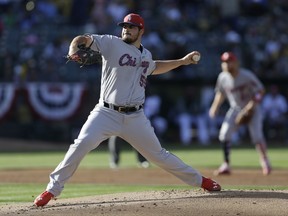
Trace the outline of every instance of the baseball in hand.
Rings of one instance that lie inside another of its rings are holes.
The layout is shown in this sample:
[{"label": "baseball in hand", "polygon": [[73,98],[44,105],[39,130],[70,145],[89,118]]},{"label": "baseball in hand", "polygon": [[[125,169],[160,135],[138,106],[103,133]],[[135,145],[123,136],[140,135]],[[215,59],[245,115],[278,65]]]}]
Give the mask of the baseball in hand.
[{"label": "baseball in hand", "polygon": [[198,62],[199,61],[201,57],[200,54],[194,54],[192,57],[193,61]]}]

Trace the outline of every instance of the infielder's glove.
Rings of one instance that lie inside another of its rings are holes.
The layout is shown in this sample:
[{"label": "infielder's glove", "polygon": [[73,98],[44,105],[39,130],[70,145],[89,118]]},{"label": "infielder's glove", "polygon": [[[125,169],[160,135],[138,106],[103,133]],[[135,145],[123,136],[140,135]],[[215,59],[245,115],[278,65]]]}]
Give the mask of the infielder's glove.
[{"label": "infielder's glove", "polygon": [[251,120],[254,114],[254,109],[242,109],[237,115],[235,121],[236,124],[239,125],[248,124]]},{"label": "infielder's glove", "polygon": [[79,50],[75,52],[75,53],[71,55],[67,55],[66,58],[68,59],[66,63],[70,62],[68,61],[73,61],[79,63],[81,68],[82,67],[85,65],[100,64],[102,64],[102,57],[100,52],[92,50],[90,47],[85,47],[85,45],[80,45],[78,46]]}]

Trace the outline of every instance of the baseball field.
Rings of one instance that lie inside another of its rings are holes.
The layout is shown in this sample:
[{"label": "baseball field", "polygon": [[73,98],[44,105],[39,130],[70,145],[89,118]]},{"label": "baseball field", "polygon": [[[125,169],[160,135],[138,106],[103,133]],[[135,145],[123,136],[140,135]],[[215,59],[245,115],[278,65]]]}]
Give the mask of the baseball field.
[{"label": "baseball field", "polygon": [[35,208],[32,203],[36,196],[44,190],[49,179],[49,174],[63,158],[68,146],[43,142],[0,139],[0,215],[25,215],[29,216],[48,215],[74,216],[83,215],[124,215],[129,216],[164,215],[175,216],[198,215],[219,216],[227,215],[280,216],[288,215],[288,145],[269,145],[269,154],[273,167],[273,173],[268,176],[263,176],[258,161],[258,155],[252,146],[246,145],[234,146],[232,152],[232,174],[228,176],[213,176],[213,172],[221,162],[222,156],[219,146],[215,145],[205,147],[189,146],[191,147],[167,146],[166,148],[197,169],[205,176],[211,177],[219,182],[223,189],[220,193],[208,193],[198,188],[189,187],[175,177],[153,165],[146,169],[137,166],[135,152],[126,147],[121,155],[120,169],[109,169],[109,155],[105,144],[101,145],[98,149],[87,155],[70,181],[66,184],[65,189],[57,200],[51,200],[48,205],[43,208]]}]

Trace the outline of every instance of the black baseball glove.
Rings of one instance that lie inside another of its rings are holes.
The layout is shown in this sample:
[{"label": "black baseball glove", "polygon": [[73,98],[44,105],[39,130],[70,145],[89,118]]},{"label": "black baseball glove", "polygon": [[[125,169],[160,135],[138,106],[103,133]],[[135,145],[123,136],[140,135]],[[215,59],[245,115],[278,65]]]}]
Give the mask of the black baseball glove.
[{"label": "black baseball glove", "polygon": [[85,47],[84,43],[83,45],[78,45],[79,50],[74,53],[74,54],[66,56],[67,60],[66,64],[67,63],[70,61],[73,61],[79,63],[81,68],[82,67],[85,65],[100,64],[102,64],[102,56],[100,52],[92,50],[90,47]]}]

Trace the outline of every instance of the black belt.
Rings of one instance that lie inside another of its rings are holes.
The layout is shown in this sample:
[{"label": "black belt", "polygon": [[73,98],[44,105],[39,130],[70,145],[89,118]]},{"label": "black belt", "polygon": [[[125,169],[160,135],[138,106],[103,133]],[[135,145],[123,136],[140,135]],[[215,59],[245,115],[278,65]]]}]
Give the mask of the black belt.
[{"label": "black belt", "polygon": [[140,110],[143,106],[141,105],[132,107],[122,106],[118,106],[104,102],[104,107],[112,109],[122,113],[134,112]]}]

